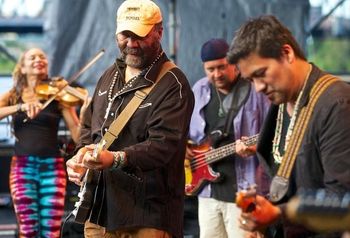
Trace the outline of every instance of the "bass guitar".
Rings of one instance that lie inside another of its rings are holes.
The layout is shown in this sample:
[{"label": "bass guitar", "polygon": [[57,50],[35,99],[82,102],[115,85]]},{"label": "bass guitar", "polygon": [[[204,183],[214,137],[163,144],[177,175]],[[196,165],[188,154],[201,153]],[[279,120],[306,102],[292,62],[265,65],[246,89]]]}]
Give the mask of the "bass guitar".
[{"label": "bass guitar", "polygon": [[[186,195],[193,196],[198,194],[205,185],[209,182],[216,182],[220,177],[220,173],[214,171],[210,166],[212,163],[217,162],[226,157],[232,155],[236,153],[235,145],[236,141],[235,142],[213,149],[209,143],[204,143],[200,145],[191,145],[191,148],[195,156],[189,160],[185,159],[184,167],[185,171],[185,191]],[[256,144],[258,139],[258,134],[245,139],[244,142],[247,146],[251,146]]]},{"label": "bass guitar", "polygon": [[320,189],[318,190],[307,190],[303,191],[293,198],[287,203],[287,215],[289,219],[310,229],[319,232],[332,232],[350,230],[350,192],[341,195],[326,193],[324,189]]},{"label": "bass guitar", "polygon": [[[99,179],[101,172],[99,171],[87,169],[82,182],[78,196],[79,200],[75,204],[75,209],[71,212],[74,216],[74,222],[78,223],[83,224],[89,219],[93,203],[95,199],[95,196],[98,185]],[[97,161],[101,152],[104,148],[107,141],[103,140],[96,145],[91,156]]]}]

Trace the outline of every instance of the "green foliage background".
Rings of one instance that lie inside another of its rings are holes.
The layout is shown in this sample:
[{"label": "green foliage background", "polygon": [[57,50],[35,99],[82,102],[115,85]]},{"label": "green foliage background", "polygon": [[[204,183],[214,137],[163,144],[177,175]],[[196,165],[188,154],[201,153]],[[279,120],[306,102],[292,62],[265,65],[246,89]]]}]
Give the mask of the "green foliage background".
[{"label": "green foliage background", "polygon": [[313,39],[313,42],[308,44],[307,48],[308,58],[309,61],[314,63],[322,69],[329,72],[334,73],[350,73],[350,38],[324,38],[322,39]]},{"label": "green foliage background", "polygon": [[[0,44],[2,48],[3,48],[17,60],[22,53],[27,49],[33,47],[37,47],[42,48],[43,46],[44,38],[42,34],[29,33],[23,34],[14,33],[8,32],[10,33],[0,33]],[[0,75],[11,75],[12,72],[16,63],[5,55],[4,53],[0,52]]]},{"label": "green foliage background", "polygon": [[0,75],[7,75],[11,74],[12,71],[15,65],[16,64],[12,61],[11,61],[6,57],[2,54],[0,54]]}]

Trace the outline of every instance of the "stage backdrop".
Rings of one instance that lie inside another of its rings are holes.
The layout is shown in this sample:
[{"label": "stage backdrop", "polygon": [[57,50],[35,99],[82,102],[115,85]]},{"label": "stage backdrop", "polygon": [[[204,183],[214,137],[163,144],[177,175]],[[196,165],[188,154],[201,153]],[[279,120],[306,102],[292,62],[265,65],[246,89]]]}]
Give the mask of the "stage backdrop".
[{"label": "stage backdrop", "polygon": [[[200,59],[200,49],[202,44],[209,39],[219,37],[224,38],[230,43],[235,31],[247,19],[264,14],[273,14],[289,27],[301,45],[304,46],[309,19],[309,0],[158,0],[154,1],[159,5],[163,12],[164,34],[162,44],[165,51],[180,66],[187,76],[191,84],[204,75]],[[51,0],[48,4],[49,9],[46,13],[46,19],[44,28],[47,41],[46,49],[51,59],[51,67],[50,71],[52,75],[60,75],[69,79],[92,57],[103,47],[106,51],[105,55],[85,73],[78,79],[79,83],[87,87],[92,92],[98,79],[105,68],[112,64],[119,53],[115,40],[115,30],[116,26],[115,19],[117,7],[121,4],[123,0]]]}]

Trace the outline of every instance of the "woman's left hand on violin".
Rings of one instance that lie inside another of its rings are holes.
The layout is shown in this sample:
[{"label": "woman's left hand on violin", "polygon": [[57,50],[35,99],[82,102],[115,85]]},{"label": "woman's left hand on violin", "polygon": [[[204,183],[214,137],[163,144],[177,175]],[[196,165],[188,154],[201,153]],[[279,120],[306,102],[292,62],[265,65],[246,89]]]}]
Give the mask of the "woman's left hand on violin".
[{"label": "woman's left hand on violin", "polygon": [[86,89],[78,87],[73,87],[68,84],[68,82],[61,77],[56,77],[48,83],[44,83],[37,85],[35,90],[40,100],[51,100],[53,96],[55,100],[59,101],[60,105],[66,108],[73,107],[78,105],[82,105],[88,95],[88,91]]},{"label": "woman's left hand on violin", "polygon": [[49,84],[49,85],[58,89],[59,90],[63,88],[68,85],[68,82],[62,77],[53,77]]}]

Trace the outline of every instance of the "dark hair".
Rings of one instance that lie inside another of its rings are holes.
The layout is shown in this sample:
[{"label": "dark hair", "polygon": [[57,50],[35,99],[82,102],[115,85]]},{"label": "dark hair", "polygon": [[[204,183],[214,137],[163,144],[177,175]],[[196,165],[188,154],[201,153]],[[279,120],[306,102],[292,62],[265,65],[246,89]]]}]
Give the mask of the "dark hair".
[{"label": "dark hair", "polygon": [[293,49],[297,57],[306,61],[305,55],[290,31],[275,17],[271,15],[266,15],[248,21],[239,28],[233,39],[227,56],[230,63],[235,64],[241,59],[246,57],[253,53],[257,53],[260,57],[269,58],[280,59],[282,55],[282,47],[286,44],[290,45]]}]

